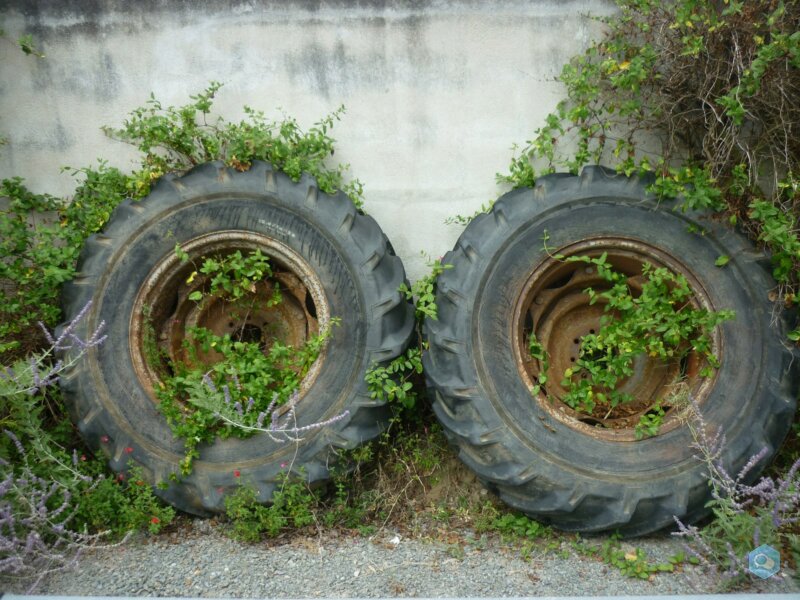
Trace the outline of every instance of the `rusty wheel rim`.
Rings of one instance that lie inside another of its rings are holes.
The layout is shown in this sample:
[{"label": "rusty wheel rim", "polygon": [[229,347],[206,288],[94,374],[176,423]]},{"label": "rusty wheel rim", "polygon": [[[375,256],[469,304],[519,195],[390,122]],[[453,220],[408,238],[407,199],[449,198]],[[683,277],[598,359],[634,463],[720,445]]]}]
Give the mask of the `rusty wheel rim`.
[{"label": "rusty wheel rim", "polygon": [[[228,334],[243,341],[259,342],[265,354],[275,341],[297,347],[329,324],[330,317],[321,282],[306,261],[290,247],[272,238],[254,232],[222,231],[208,234],[181,243],[181,249],[189,255],[189,261],[181,261],[173,251],[163,258],[150,272],[138,292],[131,318],[129,344],[134,370],[153,401],[157,403],[155,391],[168,371],[168,362],[183,362],[194,366],[184,345],[191,327],[205,327],[217,335]],[[189,278],[206,257],[230,255],[238,250],[244,254],[258,250],[269,258],[272,275],[254,285],[248,298],[247,307],[218,298],[204,296],[200,303],[188,299],[190,294],[207,286],[205,277]],[[298,390],[301,399],[316,378],[324,361],[325,349],[324,345],[319,356],[304,377]],[[216,364],[222,357],[214,351],[205,352],[196,344],[195,349],[200,366]],[[267,306],[276,286],[280,288],[282,300],[274,306]]]},{"label": "rusty wheel rim", "polygon": [[[663,267],[686,278],[693,293],[692,306],[711,311],[714,307],[698,278],[678,260],[661,249],[636,239],[600,237],[582,241],[560,249],[534,267],[525,284],[516,304],[512,326],[513,347],[518,370],[536,403],[555,419],[568,426],[597,438],[615,441],[637,441],[635,427],[641,417],[660,405],[665,413],[657,435],[662,435],[680,426],[689,408],[685,398],[689,395],[701,405],[714,385],[716,374],[701,378],[700,373],[707,361],[695,352],[669,362],[642,356],[634,360],[634,374],[620,382],[616,389],[632,394],[634,400],[611,410],[599,404],[591,415],[577,411],[561,400],[567,392],[561,383],[565,369],[575,365],[582,337],[600,330],[600,318],[605,312],[602,298],[592,306],[584,290],[590,287],[599,292],[610,288],[593,266],[582,262],[565,262],[563,258],[573,256],[598,257],[605,252],[615,270],[628,276],[628,284],[635,295],[643,283],[642,266],[646,262],[656,268]],[[530,356],[529,343],[533,333],[549,357],[548,380],[535,395],[533,391],[543,368],[542,362]],[[721,341],[716,328],[711,336],[713,353],[722,360]]]}]

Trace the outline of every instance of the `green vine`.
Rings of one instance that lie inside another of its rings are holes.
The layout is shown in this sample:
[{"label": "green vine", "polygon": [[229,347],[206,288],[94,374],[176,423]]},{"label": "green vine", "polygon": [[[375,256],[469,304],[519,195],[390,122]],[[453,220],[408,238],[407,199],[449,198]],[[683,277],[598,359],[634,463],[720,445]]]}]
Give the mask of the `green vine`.
[{"label": "green vine", "polygon": [[[734,317],[734,312],[727,310],[714,312],[693,306],[693,293],[685,277],[664,268],[656,268],[647,263],[643,264],[641,290],[634,290],[629,283],[630,275],[616,271],[603,254],[598,257],[581,256],[555,257],[568,262],[578,262],[592,265],[609,287],[602,292],[589,287],[585,291],[592,305],[602,300],[604,308],[599,330],[581,337],[579,354],[574,364],[559,375],[566,394],[560,399],[573,409],[586,414],[595,414],[600,407],[607,417],[615,407],[636,400],[631,395],[618,389],[623,381],[634,373],[634,362],[640,355],[668,363],[681,360],[693,352],[706,361],[699,375],[706,378],[720,364],[712,349],[711,332],[721,323]],[[529,340],[529,353],[540,365],[537,381],[532,390],[537,395],[550,379],[547,351],[532,333]],[[640,420],[636,427],[636,438],[648,437],[657,434],[665,412],[660,404],[656,404]]]},{"label": "green vine", "polygon": [[[184,475],[190,473],[193,460],[199,456],[199,445],[213,442],[216,437],[250,437],[258,428],[268,428],[274,409],[290,402],[338,322],[333,318],[329,325],[296,348],[277,339],[253,341],[242,339],[241,333],[217,335],[205,327],[191,327],[183,344],[186,360],[164,360],[163,354],[150,352],[148,357],[156,371],[163,374],[160,387],[156,392],[160,408],[175,436],[183,440],[186,454],[180,466]],[[205,277],[203,291],[195,290],[187,298],[200,304],[211,299],[224,301],[230,318],[244,322],[257,303],[256,285],[273,274],[268,257],[256,250],[245,255],[238,251],[222,256],[206,257],[197,269],[190,274],[187,282],[192,283],[197,276]],[[276,284],[271,297],[266,303],[267,308],[281,303],[282,297]],[[189,255],[177,245],[175,254],[184,261],[189,261]],[[219,358],[211,364],[205,359],[212,352]]]},{"label": "green vine", "polygon": [[128,192],[138,198],[148,194],[152,182],[165,174],[185,171],[196,165],[219,159],[231,167],[243,171],[248,169],[254,160],[267,161],[297,182],[304,172],[313,175],[322,191],[332,194],[341,189],[360,208],[363,204],[363,185],[357,180],[345,183],[346,165],[330,168],[325,164],[334,151],[330,130],[344,113],[343,105],[305,131],[293,117],[287,116],[277,121],[269,120],[264,112],[245,106],[246,119],[234,124],[219,118],[209,121],[215,96],[223,85],[212,81],[205,90],[189,97],[194,101],[180,107],[164,106],[152,94],[146,105],[133,110],[121,128],[103,128],[108,136],[135,145],[143,155],[141,167],[132,174]]},{"label": "green vine", "polygon": [[417,324],[421,326],[426,317],[437,321],[438,315],[435,300],[435,290],[436,280],[444,271],[452,268],[451,264],[444,264],[441,260],[432,260],[429,256],[426,261],[426,265],[429,270],[428,274],[413,283],[410,288],[406,283],[400,285],[399,291],[410,301],[414,301]]},{"label": "green vine", "polygon": [[35,324],[39,321],[52,328],[61,316],[58,303],[60,284],[74,276],[74,264],[79,250],[73,246],[64,247],[59,243],[63,236],[57,217],[57,211],[62,208],[61,200],[45,194],[35,194],[28,190],[19,178],[5,179],[0,184],[0,195],[8,199],[4,207],[0,205],[0,299],[0,355],[10,362],[38,349],[45,341]]},{"label": "green vine", "polygon": [[[584,165],[598,163],[611,164],[624,174],[649,173],[656,175],[651,190],[664,200],[681,198],[681,208],[718,211],[732,224],[740,227],[771,252],[775,277],[779,285],[774,297],[789,306],[797,307],[800,278],[800,197],[797,180],[800,163],[800,142],[796,132],[800,124],[800,31],[800,3],[776,0],[726,1],[699,0],[616,0],[618,13],[605,19],[606,34],[563,68],[560,78],[568,93],[524,147],[516,149],[508,171],[498,179],[515,187],[535,185],[536,177],[562,168],[575,173]],[[789,338],[800,341],[800,331],[794,330]]]},{"label": "green vine", "polygon": [[734,318],[734,312],[726,310],[713,312],[691,306],[692,292],[685,278],[664,268],[655,268],[645,262],[642,269],[643,281],[640,293],[634,293],[628,282],[629,275],[613,270],[604,252],[599,258],[580,256],[565,258],[566,262],[579,262],[594,265],[599,276],[612,287],[600,293],[591,288],[586,290],[591,305],[601,299],[605,300],[604,314],[601,318],[601,327],[596,333],[582,336],[576,366],[565,371],[563,384],[569,391],[563,399],[570,407],[589,413],[593,412],[597,403],[613,408],[622,403],[632,402],[632,397],[615,389],[622,379],[633,374],[634,359],[643,355],[667,362],[680,359],[694,351],[704,358],[707,363],[700,376],[709,376],[719,363],[711,348],[711,332],[719,323]]},{"label": "green vine", "polygon": [[[365,377],[371,397],[392,402],[406,409],[412,409],[416,406],[418,395],[414,388],[413,378],[417,377],[423,373],[422,354],[427,348],[426,342],[419,341],[417,347],[412,347],[386,365],[374,365],[366,372]],[[436,279],[446,270],[453,267],[438,260],[433,260],[428,257],[427,262],[429,273],[409,286],[403,283],[398,290],[410,301],[414,301],[418,341],[422,339],[421,328],[425,319],[437,320],[438,314],[435,299]]]}]

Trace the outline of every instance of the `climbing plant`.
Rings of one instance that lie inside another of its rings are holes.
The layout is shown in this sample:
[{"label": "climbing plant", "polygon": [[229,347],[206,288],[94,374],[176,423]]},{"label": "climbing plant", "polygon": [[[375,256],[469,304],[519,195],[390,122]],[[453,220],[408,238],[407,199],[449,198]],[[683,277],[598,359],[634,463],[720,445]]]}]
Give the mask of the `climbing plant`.
[{"label": "climbing plant", "polygon": [[[678,0],[667,2],[652,0],[617,0],[618,13],[604,19],[605,35],[564,67],[559,79],[566,86],[566,96],[513,159],[509,171],[498,178],[515,186],[532,186],[538,175],[565,168],[573,172],[590,163],[610,164],[626,174],[641,173],[653,177],[652,191],[664,200],[682,197],[682,209],[711,209],[770,249],[777,289],[773,293],[777,301],[796,307],[800,277],[800,240],[797,233],[800,210],[800,136],[800,3],[771,0]],[[800,332],[794,331],[791,339],[800,339]]]}]

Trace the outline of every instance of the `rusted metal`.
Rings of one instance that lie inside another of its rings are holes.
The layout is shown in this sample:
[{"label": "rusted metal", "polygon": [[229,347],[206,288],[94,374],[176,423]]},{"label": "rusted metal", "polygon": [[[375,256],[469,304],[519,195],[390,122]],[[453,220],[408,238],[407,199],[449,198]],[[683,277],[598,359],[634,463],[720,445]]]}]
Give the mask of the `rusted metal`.
[{"label": "rusted metal", "polygon": [[[534,266],[519,295],[514,314],[512,336],[517,365],[524,382],[532,391],[542,372],[543,362],[530,356],[529,345],[531,335],[535,335],[549,358],[547,381],[533,400],[551,416],[564,424],[595,437],[617,441],[635,441],[635,425],[658,404],[666,412],[658,434],[666,433],[679,425],[687,407],[684,400],[689,390],[694,400],[701,403],[713,385],[714,375],[704,378],[698,376],[706,360],[694,352],[668,362],[642,355],[634,359],[632,374],[619,382],[617,390],[632,395],[633,401],[613,407],[599,403],[591,414],[576,411],[563,401],[568,391],[562,383],[565,371],[577,365],[582,337],[599,331],[607,303],[602,297],[591,305],[587,287],[601,293],[610,287],[593,266],[582,262],[566,262],[564,258],[572,256],[598,257],[605,252],[609,263],[615,270],[628,276],[627,282],[634,296],[640,292],[643,284],[642,267],[646,262],[657,268],[664,267],[686,278],[693,292],[692,306],[713,310],[710,300],[700,282],[684,264],[662,249],[635,239],[600,237],[581,241],[559,250],[558,257],[550,255]],[[712,349],[719,358],[721,350],[719,335],[713,334]],[[579,371],[573,377],[586,376]]]},{"label": "rusted metal", "polygon": [[[173,253],[169,253],[152,269],[138,293],[131,318],[129,346],[135,372],[155,402],[154,388],[159,385],[169,362],[211,366],[223,358],[212,349],[206,352],[190,334],[192,328],[203,327],[220,337],[228,333],[232,339],[259,343],[266,354],[275,342],[298,347],[329,323],[329,309],[321,282],[306,261],[295,251],[277,240],[254,232],[222,231],[208,234],[181,243],[181,249],[189,255],[189,261],[182,261]],[[207,294],[199,302],[188,299],[193,292],[207,290],[208,282],[202,274],[191,277],[206,257],[229,255],[238,250],[248,253],[259,249],[269,259],[273,275],[255,284],[243,300],[235,302]],[[324,359],[324,350],[304,378],[299,389],[301,396],[312,384]],[[280,294],[280,302],[272,302],[276,291]]]}]

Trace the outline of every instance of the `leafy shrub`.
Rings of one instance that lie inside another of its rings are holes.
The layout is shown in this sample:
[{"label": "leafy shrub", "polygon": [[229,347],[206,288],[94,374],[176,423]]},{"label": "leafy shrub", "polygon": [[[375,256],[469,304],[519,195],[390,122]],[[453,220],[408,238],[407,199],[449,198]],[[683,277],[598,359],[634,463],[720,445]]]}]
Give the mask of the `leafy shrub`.
[{"label": "leafy shrub", "polygon": [[717,576],[720,589],[728,588],[749,578],[748,565],[748,553],[763,544],[768,544],[779,550],[784,557],[797,555],[800,548],[800,535],[797,531],[797,525],[800,521],[800,459],[796,460],[783,476],[777,478],[763,477],[753,484],[748,483],[750,473],[768,454],[769,448],[764,448],[750,458],[735,476],[726,470],[721,459],[726,449],[724,432],[720,429],[712,430],[705,421],[698,406],[692,402],[692,412],[689,423],[698,457],[708,468],[708,481],[713,495],[709,505],[716,519],[704,528],[684,524],[676,519],[679,529],[676,535],[687,541],[687,551],[711,573]]},{"label": "leafy shrub", "polygon": [[37,214],[57,212],[62,206],[62,201],[49,195],[34,194],[27,189],[19,178],[4,179],[0,185],[0,195],[7,198],[7,206],[0,211],[0,355],[13,351],[11,359],[20,358],[42,346],[45,341],[35,324],[40,321],[54,327],[60,315],[58,304],[60,284],[72,277],[77,256],[76,248],[61,246],[61,232],[58,223],[31,223]]},{"label": "leafy shrub", "polygon": [[93,531],[108,530],[119,537],[128,532],[146,530],[155,535],[174,520],[175,512],[172,507],[167,506],[153,494],[152,486],[146,482],[141,467],[133,466],[125,473],[121,473],[112,478],[104,476],[105,466],[98,460],[83,471],[91,469],[98,473],[94,477],[95,484],[81,493],[76,499],[77,507],[75,519],[77,525],[86,525]]},{"label": "leafy shrub", "polygon": [[318,501],[314,494],[305,483],[284,478],[279,489],[274,492],[270,505],[263,505],[263,499],[259,499],[257,489],[248,485],[240,485],[235,493],[228,495],[225,499],[226,514],[232,525],[230,533],[234,539],[251,542],[258,541],[262,536],[275,537],[289,526],[300,528],[313,524],[315,520],[314,510]]},{"label": "leafy shrub", "polygon": [[[154,495],[151,487],[143,483],[140,471],[132,470],[134,480],[129,484],[105,478],[103,462],[68,448],[74,442],[71,429],[63,418],[58,395],[48,388],[90,350],[98,347],[105,339],[102,323],[87,339],[81,339],[73,331],[89,309],[89,304],[54,338],[42,325],[42,335],[50,344],[48,350],[0,369],[0,422],[5,432],[0,441],[0,574],[31,579],[33,588],[48,573],[73,566],[83,549],[95,546],[111,532],[119,535],[145,527],[155,532],[173,519],[174,510],[164,507]],[[53,353],[76,347],[69,362],[53,359]],[[46,427],[47,416],[56,418],[55,426]]]},{"label": "leafy shrub", "polygon": [[[87,339],[82,339],[73,333],[77,325],[84,317],[90,306],[86,305],[55,339],[42,325],[43,337],[50,341],[50,348],[25,360],[19,360],[9,367],[0,367],[0,423],[10,435],[0,438],[0,458],[10,461],[14,450],[20,450],[21,445],[11,442],[18,438],[24,440],[33,454],[33,463],[37,469],[46,469],[40,475],[47,476],[65,487],[69,487],[69,481],[84,479],[75,467],[76,453],[70,454],[65,448],[63,431],[57,427],[49,429],[45,427],[48,409],[55,413],[61,412],[57,402],[58,398],[44,394],[60,375],[74,365],[88,351],[99,346],[105,339],[102,322]],[[76,346],[78,350],[69,362],[54,361],[53,354]],[[50,405],[44,403],[49,399]]]},{"label": "leafy shrub", "polygon": [[563,167],[574,172],[587,163],[613,163],[621,173],[647,172],[656,175],[652,190],[665,200],[683,195],[683,207],[725,212],[725,217],[770,249],[781,302],[797,306],[797,286],[800,279],[800,239],[797,234],[800,199],[797,182],[800,159],[800,143],[795,132],[800,125],[800,32],[796,31],[800,8],[799,3],[770,0],[737,1],[687,0],[615,0],[620,12],[606,19],[606,34],[563,68],[560,79],[566,86],[567,96],[512,161],[509,172],[498,178],[515,186],[532,186],[538,175]]},{"label": "leafy shrub", "polygon": [[73,567],[85,549],[97,546],[106,532],[91,534],[71,529],[75,508],[71,491],[58,482],[38,476],[33,470],[24,448],[14,434],[6,431],[6,437],[12,440],[18,451],[18,463],[15,469],[5,459],[0,459],[0,574],[31,581],[29,591],[33,590],[44,577],[50,573]]},{"label": "leafy shrub", "polygon": [[344,106],[326,116],[306,131],[302,130],[295,118],[287,116],[278,121],[269,120],[263,112],[245,106],[246,119],[237,123],[230,123],[221,118],[208,123],[215,95],[223,85],[212,81],[205,90],[189,97],[194,101],[180,107],[164,106],[152,94],[146,105],[133,110],[121,128],[104,127],[109,136],[136,146],[143,154],[141,166],[133,175],[128,192],[136,198],[147,194],[153,181],[166,174],[185,171],[193,166],[215,160],[221,160],[233,168],[246,171],[255,159],[267,161],[297,181],[304,172],[313,175],[322,190],[330,194],[342,189],[359,208],[363,202],[363,186],[359,181],[345,182],[346,164],[329,169],[324,162],[334,153],[334,141],[328,133],[344,112]]},{"label": "leafy shrub", "polygon": [[[710,376],[713,368],[720,366],[718,360],[711,350],[711,333],[717,325],[734,316],[732,311],[711,312],[691,305],[693,295],[686,278],[663,268],[655,268],[647,263],[643,264],[641,291],[635,295],[628,284],[628,275],[617,271],[608,263],[605,253],[599,257],[574,256],[566,258],[566,262],[582,262],[596,266],[598,275],[612,287],[600,293],[591,288],[586,289],[591,305],[603,298],[605,314],[601,318],[600,329],[581,338],[580,352],[574,368],[569,368],[561,375],[564,379],[562,383],[567,391],[563,401],[576,410],[592,414],[597,405],[602,405],[603,411],[634,400],[632,396],[616,390],[620,381],[633,374],[633,362],[640,354],[667,362],[681,359],[693,351],[705,359],[706,365],[701,371],[700,376]],[[637,428],[638,437],[657,429],[661,419],[656,415],[644,415],[648,419]]]}]

